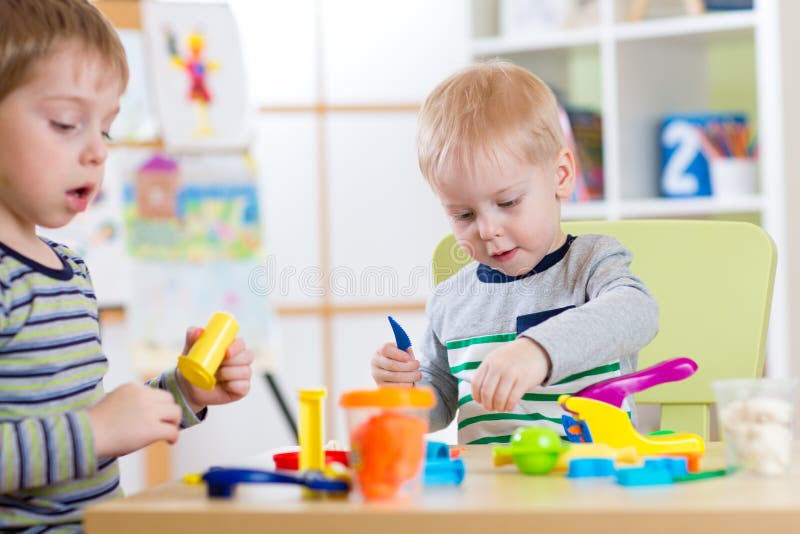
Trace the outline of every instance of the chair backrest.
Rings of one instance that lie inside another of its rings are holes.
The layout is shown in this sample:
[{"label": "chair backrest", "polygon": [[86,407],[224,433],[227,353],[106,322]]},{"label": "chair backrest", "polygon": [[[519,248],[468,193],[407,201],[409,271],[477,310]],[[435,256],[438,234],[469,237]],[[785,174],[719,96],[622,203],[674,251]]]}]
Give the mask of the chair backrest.
[{"label": "chair backrest", "polygon": [[[637,403],[661,404],[661,428],[694,432],[707,439],[709,434],[709,405],[715,401],[710,384],[714,379],[763,376],[764,355],[776,263],[776,248],[770,236],[757,225],[739,222],[674,220],[628,220],[623,221],[579,221],[561,223],[565,232],[575,235],[594,233],[612,235],[633,252],[632,271],[643,280],[658,302],[660,310],[659,332],[655,339],[640,352],[639,367],[646,367],[670,358],[687,355],[698,363],[698,373],[684,381],[661,385],[636,395]],[[437,285],[471,261],[450,235],[440,242],[433,255],[433,276]]]}]

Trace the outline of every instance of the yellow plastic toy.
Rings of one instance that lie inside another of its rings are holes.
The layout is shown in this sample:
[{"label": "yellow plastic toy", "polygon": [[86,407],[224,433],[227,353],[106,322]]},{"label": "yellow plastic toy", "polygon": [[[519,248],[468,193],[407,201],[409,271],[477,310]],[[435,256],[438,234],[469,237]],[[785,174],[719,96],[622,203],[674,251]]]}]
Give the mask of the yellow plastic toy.
[{"label": "yellow plastic toy", "polygon": [[193,384],[205,390],[212,390],[216,384],[215,374],[225,354],[227,348],[234,339],[239,329],[239,325],[231,314],[224,312],[216,312],[212,317],[201,335],[194,344],[187,355],[178,358],[178,368],[184,377]]},{"label": "yellow plastic toy", "polygon": [[323,447],[323,436],[322,403],[326,393],[325,388],[299,390],[300,412],[300,427],[298,436],[300,449],[299,460],[299,471],[313,470],[322,471],[325,466],[325,455]]},{"label": "yellow plastic toy", "polygon": [[595,399],[563,395],[558,398],[559,404],[579,421],[585,421],[589,427],[593,442],[605,444],[618,449],[633,447],[641,455],[681,455],[687,457],[690,470],[696,470],[698,461],[705,449],[705,442],[699,435],[683,432],[679,432],[655,436],[643,436],[636,431],[627,415],[623,410],[612,405]]}]

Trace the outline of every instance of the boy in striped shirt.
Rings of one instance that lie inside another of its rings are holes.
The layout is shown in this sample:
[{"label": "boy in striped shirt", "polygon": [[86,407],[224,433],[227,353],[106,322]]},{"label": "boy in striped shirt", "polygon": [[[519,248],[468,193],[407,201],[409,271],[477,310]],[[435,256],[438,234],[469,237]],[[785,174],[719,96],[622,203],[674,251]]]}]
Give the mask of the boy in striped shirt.
[{"label": "boy in striped shirt", "polygon": [[[125,53],[114,29],[88,0],[2,0],[0,8],[0,531],[79,532],[83,507],[120,494],[117,458],[161,439],[174,444],[180,430],[204,419],[208,405],[228,403],[242,398],[249,391],[252,355],[240,339],[231,343],[217,375],[218,385],[210,392],[195,387],[173,368],[145,385],[127,383],[105,396],[101,382],[108,366],[100,344],[97,305],[88,270],[82,259],[68,248],[37,236],[36,226],[59,228],[88,207],[102,182],[109,128],[119,109],[119,101],[128,79]],[[188,329],[186,349],[199,337],[201,329]]]},{"label": "boy in striped shirt", "polygon": [[421,171],[442,204],[459,245],[475,261],[435,288],[427,304],[429,323],[422,343],[420,361],[388,342],[371,359],[371,373],[378,385],[419,383],[433,387],[438,402],[431,414],[431,431],[445,427],[458,415],[458,443],[504,443],[518,426],[543,425],[563,433],[558,395],[573,393],[594,382],[633,371],[637,364],[637,352],[655,336],[658,326],[658,307],[643,283],[629,272],[631,253],[612,237],[599,235],[566,236],[560,228],[560,207],[571,195],[575,181],[575,157],[564,141],[555,98],[549,87],[529,71],[507,62],[493,61],[465,68],[440,84],[426,99],[418,119],[418,155]]}]

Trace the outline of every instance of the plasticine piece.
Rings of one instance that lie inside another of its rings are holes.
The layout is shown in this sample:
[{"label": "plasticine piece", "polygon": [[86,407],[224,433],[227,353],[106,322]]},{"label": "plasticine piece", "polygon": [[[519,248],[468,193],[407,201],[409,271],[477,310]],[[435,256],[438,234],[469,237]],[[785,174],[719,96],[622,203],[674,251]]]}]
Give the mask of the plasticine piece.
[{"label": "plasticine piece", "polygon": [[639,486],[668,485],[673,483],[673,478],[669,471],[660,465],[618,469],[616,475],[616,482],[623,486]]},{"label": "plasticine piece", "polygon": [[616,472],[614,460],[610,458],[575,458],[569,461],[567,476],[569,478],[593,478],[614,476]]}]

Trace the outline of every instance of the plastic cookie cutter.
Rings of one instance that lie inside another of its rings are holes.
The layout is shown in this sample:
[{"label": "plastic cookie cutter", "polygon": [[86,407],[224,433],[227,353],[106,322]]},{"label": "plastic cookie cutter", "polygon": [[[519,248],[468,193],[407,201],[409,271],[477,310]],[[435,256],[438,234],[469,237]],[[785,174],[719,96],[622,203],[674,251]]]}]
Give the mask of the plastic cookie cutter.
[{"label": "plastic cookie cutter", "polygon": [[236,486],[241,483],[271,483],[298,484],[315,492],[333,494],[347,493],[351,487],[348,481],[324,476],[321,472],[313,471],[296,475],[256,469],[212,467],[202,475],[202,480],[207,483],[208,497],[217,497],[228,498],[232,497]]},{"label": "plastic cookie cutter", "polygon": [[426,444],[426,455],[423,480],[425,485],[458,485],[462,483],[465,475],[465,466],[462,459],[458,458],[452,458],[450,446],[445,443],[440,442],[428,441]]},{"label": "plastic cookie cutter", "polygon": [[[574,394],[573,397],[578,397],[592,399],[608,404],[617,408],[621,408],[625,398],[630,395],[640,392],[661,384],[683,380],[694,374],[698,367],[695,361],[686,357],[682,357],[664,361],[636,372],[602,381],[591,385]],[[589,425],[588,421],[576,419],[570,415],[562,415],[562,422],[568,439],[572,442],[591,442],[596,440]]]}]

